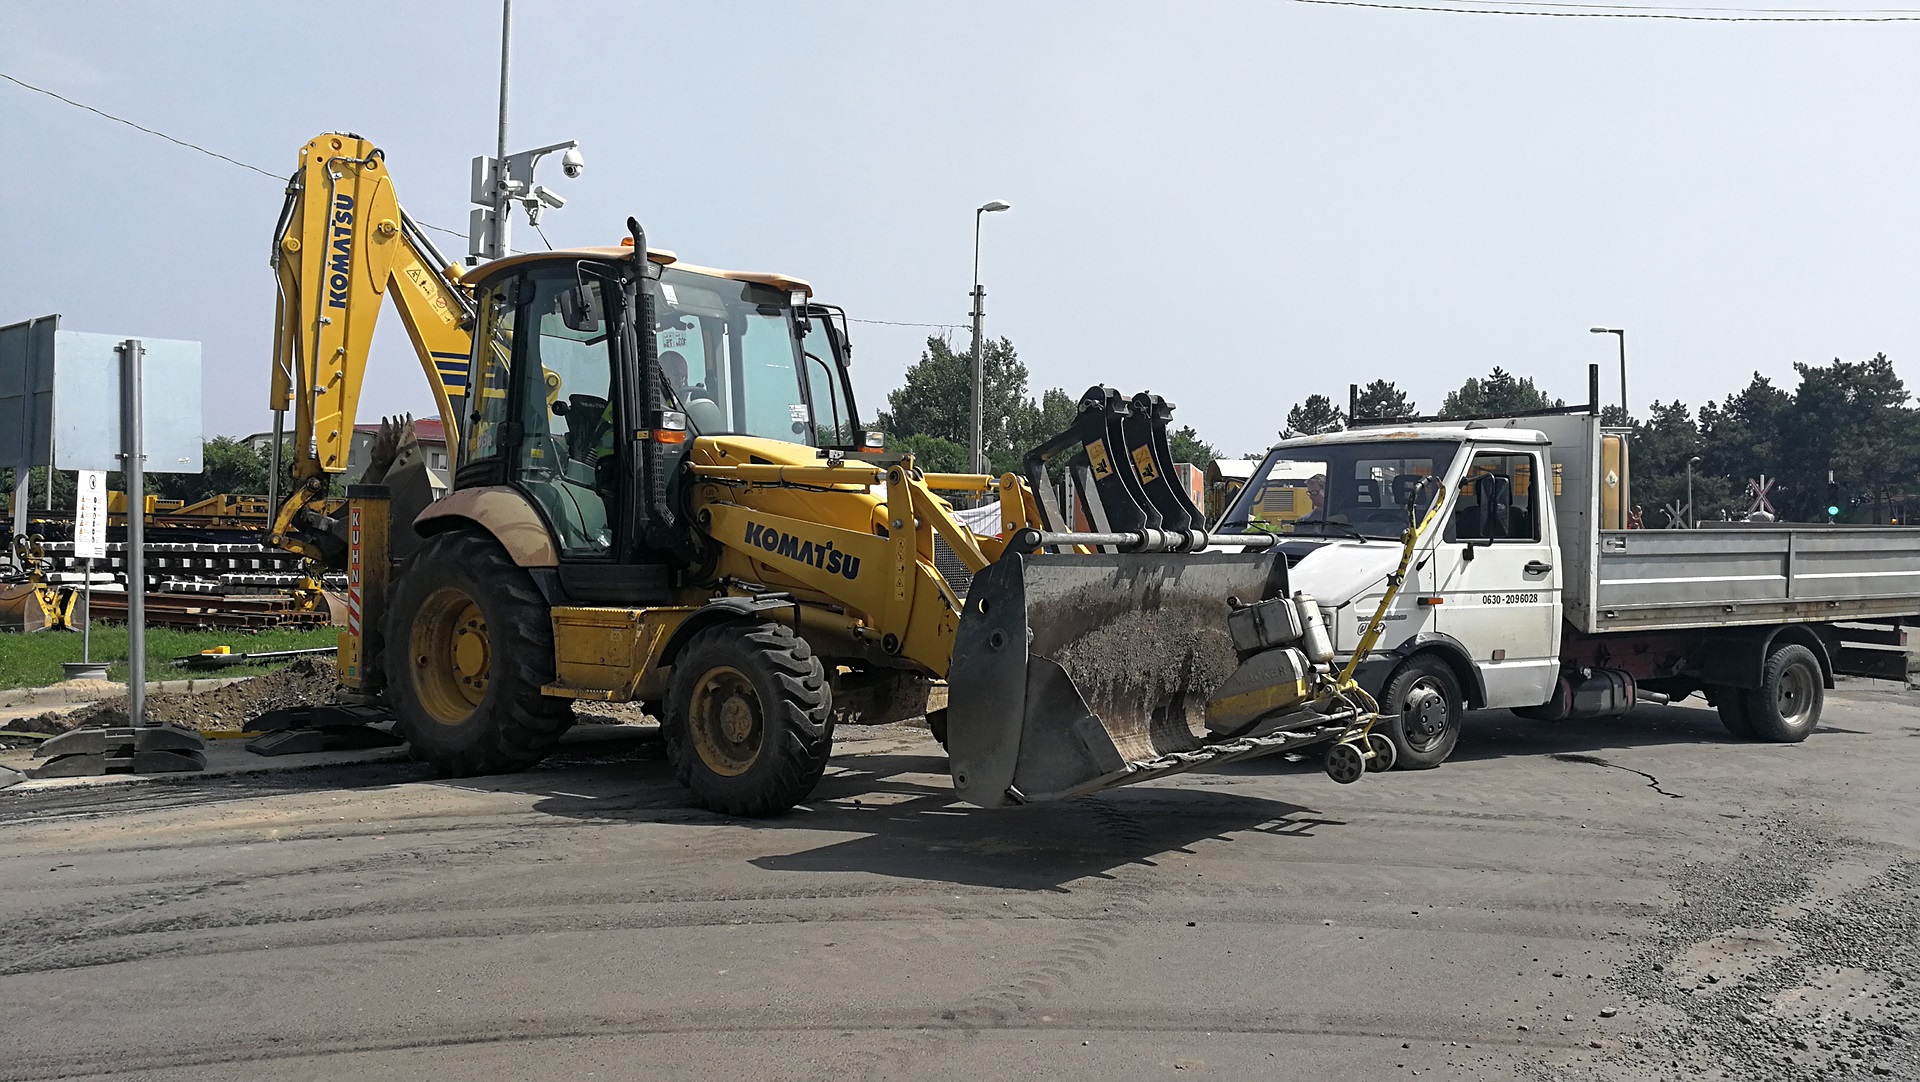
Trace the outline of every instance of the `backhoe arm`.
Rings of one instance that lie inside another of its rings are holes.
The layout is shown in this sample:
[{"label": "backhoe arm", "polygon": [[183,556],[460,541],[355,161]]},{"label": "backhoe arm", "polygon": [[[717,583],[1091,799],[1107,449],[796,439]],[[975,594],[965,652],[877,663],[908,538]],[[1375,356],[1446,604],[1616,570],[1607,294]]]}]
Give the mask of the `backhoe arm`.
[{"label": "backhoe arm", "polygon": [[332,132],[308,142],[289,184],[271,255],[278,288],[270,403],[279,433],[286,410],[293,409],[291,490],[276,506],[268,542],[323,562],[328,554],[318,542],[323,532],[306,512],[325,495],[326,477],[347,470],[358,400],[383,295],[393,298],[427,377],[445,426],[450,454],[456,449],[473,325],[472,298],[459,283],[460,269],[442,256],[399,206],[381,151],[366,139]]}]

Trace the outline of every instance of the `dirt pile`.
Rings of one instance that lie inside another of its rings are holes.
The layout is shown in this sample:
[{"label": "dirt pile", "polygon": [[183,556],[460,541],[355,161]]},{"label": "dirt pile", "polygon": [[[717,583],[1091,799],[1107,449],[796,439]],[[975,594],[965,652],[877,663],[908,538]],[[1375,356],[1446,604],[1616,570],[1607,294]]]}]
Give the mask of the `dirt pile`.
[{"label": "dirt pile", "polygon": [[[336,668],[331,660],[304,656],[277,670],[202,693],[152,693],[145,698],[149,718],[209,732],[241,731],[252,718],[267,710],[344,701],[344,689],[338,686]],[[80,727],[108,727],[128,724],[126,695],[121,695],[70,711],[49,713],[11,723],[8,727],[28,731],[57,733]]]}]

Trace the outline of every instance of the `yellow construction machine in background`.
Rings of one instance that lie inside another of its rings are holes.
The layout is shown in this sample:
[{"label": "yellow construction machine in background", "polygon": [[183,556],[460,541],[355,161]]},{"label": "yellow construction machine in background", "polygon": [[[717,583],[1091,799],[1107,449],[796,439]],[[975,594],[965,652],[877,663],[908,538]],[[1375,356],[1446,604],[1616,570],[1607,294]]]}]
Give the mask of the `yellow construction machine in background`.
[{"label": "yellow construction machine in background", "polygon": [[[659,719],[675,772],[704,807],[736,815],[774,815],[806,799],[826,767],[836,723],[893,720],[923,713],[930,682],[949,680],[950,707],[929,719],[948,744],[958,795],[984,807],[1065,797],[1211,764],[1318,744],[1339,744],[1341,762],[1378,763],[1369,707],[1329,665],[1317,607],[1291,594],[1274,535],[1216,538],[1172,477],[1165,402],[1095,387],[1071,430],[1029,456],[1025,476],[929,476],[859,420],[845,316],[797,277],[696,267],[649,245],[633,218],[621,245],[523,254],[464,270],[440,257],[398,205],[381,151],[355,135],[327,134],[304,147],[274,244],[279,296],[273,407],[293,412],[296,489],[276,508],[272,539],[317,561],[345,560],[350,610],[340,652],[342,682],[388,704],[414,755],[453,775],[521,770],[546,756],[572,721],[573,700],[638,702]],[[328,477],[341,473],[381,297],[395,298],[446,422],[454,489],[430,505],[400,495],[410,471],[397,462],[377,483],[350,487],[344,516],[321,513]],[[1069,533],[1046,472],[1055,458],[1081,473],[1094,531]],[[956,488],[999,499],[993,535],[968,530],[939,492]]]},{"label": "yellow construction machine in background", "polygon": [[77,594],[71,589],[52,585],[47,578],[47,561],[38,537],[15,538],[13,567],[0,580],[0,632],[28,632],[72,628]]}]

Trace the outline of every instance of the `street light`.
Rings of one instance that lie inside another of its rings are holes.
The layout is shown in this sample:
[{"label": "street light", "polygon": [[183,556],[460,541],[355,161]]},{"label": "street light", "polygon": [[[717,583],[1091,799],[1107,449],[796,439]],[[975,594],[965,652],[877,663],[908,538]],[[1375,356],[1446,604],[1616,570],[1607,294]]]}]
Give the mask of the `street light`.
[{"label": "street light", "polygon": [[1686,515],[1689,528],[1694,528],[1697,524],[1697,517],[1694,507],[1693,484],[1693,475],[1694,467],[1702,461],[1701,457],[1696,455],[1689,458],[1686,466],[1687,490],[1687,500]]},{"label": "street light", "polygon": [[971,400],[969,451],[969,470],[977,474],[985,472],[983,404],[984,384],[983,351],[984,309],[984,290],[980,283],[979,266],[981,216],[985,213],[1007,211],[1011,205],[1003,200],[993,200],[977,208],[974,251],[974,276],[972,321]]},{"label": "street light", "polygon": [[1621,402],[1623,413],[1630,416],[1630,409],[1628,405],[1626,356],[1625,343],[1625,330],[1620,328],[1592,327],[1589,332],[1595,334],[1612,334],[1618,336],[1619,344],[1620,368]]}]

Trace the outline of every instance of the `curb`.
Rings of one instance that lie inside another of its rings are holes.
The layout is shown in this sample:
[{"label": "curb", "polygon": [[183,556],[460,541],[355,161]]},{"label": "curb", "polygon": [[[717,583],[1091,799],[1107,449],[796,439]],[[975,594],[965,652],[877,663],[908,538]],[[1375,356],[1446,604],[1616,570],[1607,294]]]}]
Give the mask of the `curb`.
[{"label": "curb", "polygon": [[[127,693],[127,684],[109,683],[98,689],[53,688],[34,688],[0,691],[0,708],[44,705],[48,706],[99,701]],[[176,680],[150,681],[146,684],[147,694],[170,693],[197,693],[210,691],[251,677],[206,677]]]}]

